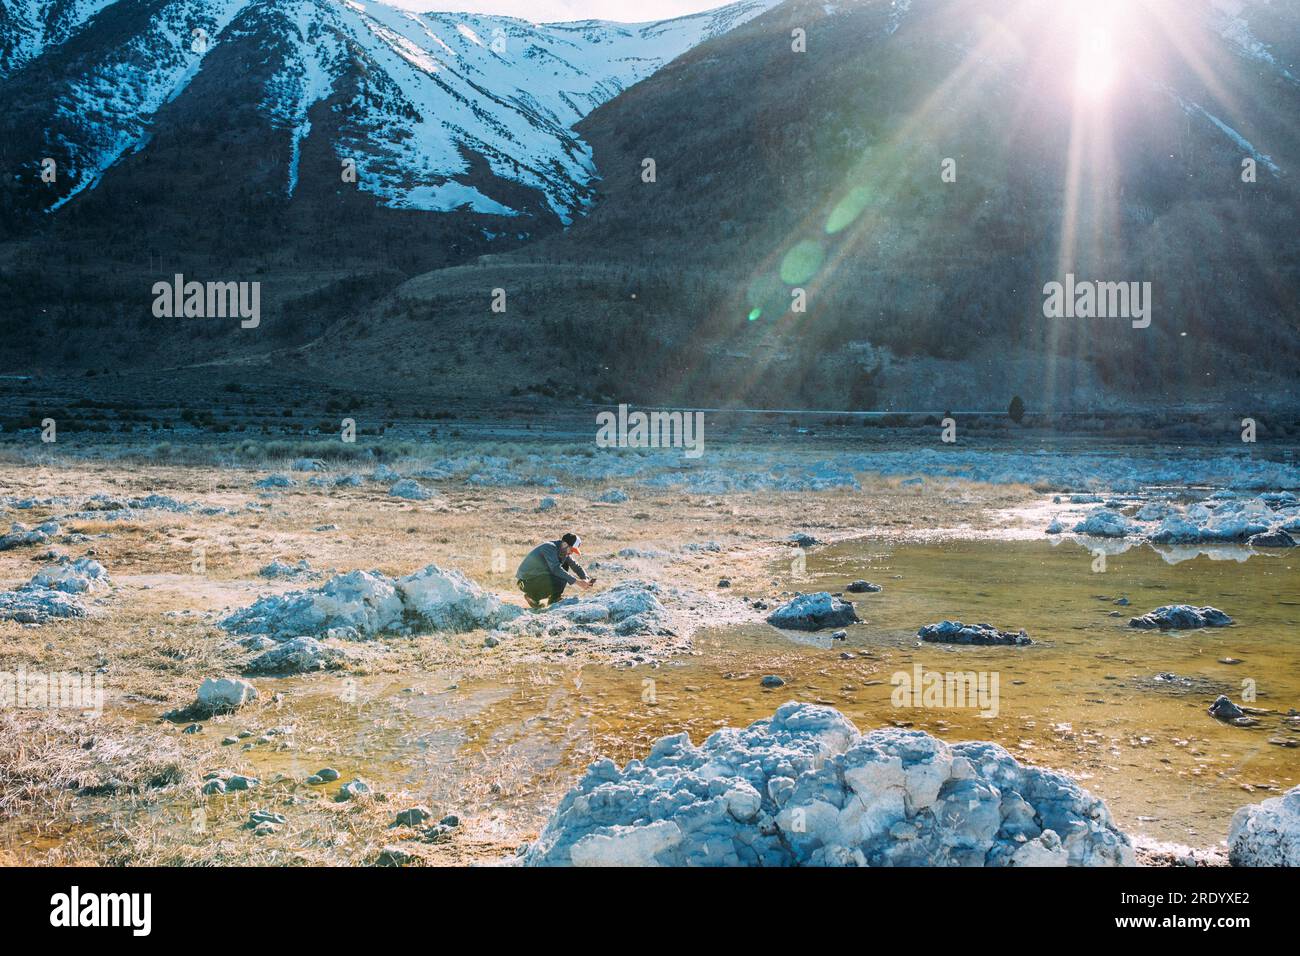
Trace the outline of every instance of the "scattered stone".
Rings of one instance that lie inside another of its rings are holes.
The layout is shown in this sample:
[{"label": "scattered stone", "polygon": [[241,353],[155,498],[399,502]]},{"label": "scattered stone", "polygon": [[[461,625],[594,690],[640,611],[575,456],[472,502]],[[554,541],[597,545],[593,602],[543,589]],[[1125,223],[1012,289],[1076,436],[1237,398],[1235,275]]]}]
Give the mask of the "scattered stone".
[{"label": "scattered stone", "polygon": [[439,821],[439,825],[448,828],[454,828],[460,826],[460,821],[458,816],[454,814],[448,814]]},{"label": "scattered stone", "polygon": [[249,818],[244,827],[250,830],[263,824],[269,824],[276,826],[285,824],[287,820],[285,816],[281,814],[261,809],[250,811]]},{"label": "scattered stone", "polygon": [[435,495],[414,479],[407,478],[397,481],[389,490],[389,496],[411,500],[427,500]]},{"label": "scattered stone", "polygon": [[297,482],[287,476],[279,474],[272,474],[256,482],[254,486],[264,489],[284,488],[295,487]]},{"label": "scattered stone", "polygon": [[1227,682],[1208,677],[1196,675],[1180,675],[1173,672],[1161,672],[1149,677],[1138,677],[1136,684],[1144,689],[1200,696],[1212,695],[1217,696],[1230,687]]},{"label": "scattered stone", "polygon": [[241,791],[255,789],[262,782],[258,778],[235,774],[228,778],[226,785],[229,790],[234,790]]},{"label": "scattered stone", "polygon": [[761,685],[768,688],[778,688],[785,685],[785,680],[777,675],[766,675],[760,681]]},{"label": "scattered stone", "polygon": [[882,587],[864,580],[855,580],[846,586],[845,590],[850,593],[874,593],[882,591]]},{"label": "scattered stone", "polygon": [[1198,607],[1180,604],[1160,607],[1140,617],[1130,619],[1128,626],[1140,629],[1168,629],[1181,630],[1208,627],[1221,627],[1230,625],[1234,622],[1226,613],[1209,606]]},{"label": "scattered stone", "polygon": [[789,536],[787,540],[801,548],[809,548],[820,543],[817,538],[809,534],[801,532],[797,532]]},{"label": "scattered stone", "polygon": [[32,529],[28,529],[20,523],[15,522],[11,526],[10,532],[0,537],[0,551],[7,551],[21,546],[47,544],[53,536],[59,534],[59,525],[55,522],[47,522]]},{"label": "scattered stone", "polygon": [[695,553],[702,552],[715,553],[719,553],[723,550],[721,544],[716,541],[707,541],[703,542],[694,542],[688,543],[682,546],[683,551]]},{"label": "scattered stone", "polygon": [[373,791],[367,782],[359,778],[342,785],[335,797],[338,802],[349,801],[372,795]]},{"label": "scattered stone", "polygon": [[399,846],[386,846],[380,850],[376,858],[375,865],[383,867],[399,867],[407,865],[417,858]]},{"label": "scattered stone", "polygon": [[596,499],[598,502],[607,503],[623,503],[629,500],[629,496],[623,489],[615,488],[605,492]]},{"label": "scattered stone", "polygon": [[798,596],[775,609],[767,618],[767,622],[775,627],[796,630],[813,631],[829,627],[839,627],[859,621],[853,605],[843,600],[834,598],[826,591]]},{"label": "scattered stone", "polygon": [[224,678],[207,678],[199,687],[194,709],[204,711],[211,715],[230,713],[258,697],[257,690],[250,682],[236,678],[222,677]]},{"label": "scattered stone", "polygon": [[1260,548],[1291,548],[1296,546],[1296,541],[1286,530],[1276,529],[1251,536],[1248,540],[1249,546]]},{"label": "scattered stone", "polygon": [[929,642],[968,645],[1009,645],[1018,646],[1031,645],[1032,641],[1023,629],[1017,632],[1003,631],[989,624],[964,625],[961,621],[946,621],[924,626],[918,630],[917,635],[924,641]]},{"label": "scattered stone", "polygon": [[340,659],[345,655],[337,649],[325,646],[313,637],[299,636],[286,641],[250,661],[246,667],[247,672],[255,674],[294,674],[324,670],[340,666]]},{"label": "scattered stone", "polygon": [[727,578],[723,578],[718,581],[717,587],[722,588],[728,588],[731,586],[731,582]]},{"label": "scattered stone", "polygon": [[311,569],[309,562],[304,559],[292,564],[276,558],[258,570],[259,576],[272,580],[281,579],[301,580],[317,578],[319,574]]},{"label": "scattered stone", "polygon": [[316,772],[315,775],[325,782],[331,782],[336,781],[340,778],[340,774],[337,770],[327,767]]},{"label": "scattered stone", "polygon": [[484,646],[488,648],[494,648],[500,645],[500,639],[490,633],[484,640]]},{"label": "scattered stone", "polygon": [[1071,865],[1084,866],[1131,866],[1137,863],[1130,838],[1115,826],[1104,803],[1060,773],[1020,764],[999,745],[977,742],[950,745],[923,732],[890,728],[864,734],[833,708],[791,702],[747,728],[720,729],[697,748],[684,733],[659,739],[644,760],[634,760],[621,770],[608,758],[593,763],[580,783],[563,798],[538,839],[525,851],[524,865],[975,866]]},{"label": "scattered stone", "polygon": [[205,795],[224,794],[227,790],[227,785],[222,779],[213,779],[207,781],[203,784],[201,792]]},{"label": "scattered stone", "polygon": [[432,812],[426,807],[417,805],[399,812],[395,818],[393,826],[400,826],[415,827],[420,825],[432,818]]},{"label": "scattered stone", "polygon": [[196,723],[183,727],[182,733],[187,734],[195,734],[203,732],[203,725]]},{"label": "scattered stone", "polygon": [[1244,712],[1225,695],[1219,695],[1209,708],[1208,713],[1217,719],[1228,721],[1235,720],[1244,716]]},{"label": "scattered stone", "polygon": [[1300,867],[1300,786],[1291,789],[1281,796],[1243,807],[1236,811],[1231,822],[1228,835],[1229,857],[1232,866],[1289,867]]},{"label": "scattered stone", "polygon": [[539,502],[536,510],[539,512],[546,512],[552,510],[557,507],[557,503],[553,497],[543,497]]}]

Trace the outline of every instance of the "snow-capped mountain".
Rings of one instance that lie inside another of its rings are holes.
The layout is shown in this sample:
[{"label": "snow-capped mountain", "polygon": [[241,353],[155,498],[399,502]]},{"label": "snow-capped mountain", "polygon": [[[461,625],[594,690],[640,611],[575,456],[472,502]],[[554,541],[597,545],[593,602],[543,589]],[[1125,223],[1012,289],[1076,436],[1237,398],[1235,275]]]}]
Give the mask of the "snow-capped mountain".
[{"label": "snow-capped mountain", "polygon": [[[291,198],[299,188],[301,147],[317,128],[339,161],[354,166],[357,188],[390,207],[445,211],[459,209],[506,217],[523,211],[492,188],[496,179],[539,193],[540,205],[565,223],[589,201],[595,172],[590,150],[571,127],[584,115],[703,40],[719,35],[774,6],[776,0],[745,0],[698,15],[639,25],[592,21],[538,25],[509,17],[413,12],[358,0],[21,0],[4,5],[0,31],[0,134],[13,134],[30,150],[25,173],[36,183],[39,158],[52,157],[59,166],[55,188],[43,190],[39,207],[56,210],[95,185],[123,156],[148,149],[162,108],[185,98],[198,76],[216,62],[227,64],[231,85],[255,82],[256,113],[289,148],[276,150],[283,195]],[[467,178],[472,163],[485,164],[490,175]]]},{"label": "snow-capped mountain", "polygon": [[86,21],[113,0],[7,0],[0,7],[0,78],[12,73],[37,56],[47,47],[59,44],[76,32]]}]

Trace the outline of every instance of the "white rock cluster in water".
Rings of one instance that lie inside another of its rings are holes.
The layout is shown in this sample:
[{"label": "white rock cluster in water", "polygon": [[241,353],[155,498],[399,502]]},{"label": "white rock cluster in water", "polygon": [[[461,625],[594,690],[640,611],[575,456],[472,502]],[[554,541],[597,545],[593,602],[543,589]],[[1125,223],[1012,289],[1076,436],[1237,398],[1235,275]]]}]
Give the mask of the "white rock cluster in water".
[{"label": "white rock cluster in water", "polygon": [[945,621],[924,626],[918,630],[917,635],[924,641],[935,643],[949,643],[967,645],[1030,645],[1032,641],[1023,629],[1017,632],[1000,630],[992,625],[985,623],[966,625],[959,621]]},{"label": "white rock cluster in water", "polygon": [[262,634],[280,642],[299,636],[329,636],[329,632],[349,631],[362,639],[386,634],[407,635],[424,631],[465,631],[499,626],[522,613],[522,609],[505,604],[456,570],[444,570],[433,564],[397,580],[376,571],[354,571],[335,576],[318,588],[265,597],[222,620],[221,626],[236,634]]},{"label": "white rock cluster in water", "polygon": [[1205,627],[1222,627],[1232,625],[1233,619],[1224,612],[1211,606],[1196,606],[1179,604],[1159,607],[1144,615],[1129,619],[1128,626],[1140,629],[1195,629]]},{"label": "white rock cluster in water", "polygon": [[1075,533],[1104,537],[1122,537],[1131,533],[1136,529],[1126,516],[1119,512],[1103,507],[1090,512],[1084,519],[1077,523],[1073,529]]},{"label": "white rock cluster in water", "polygon": [[1228,840],[1230,863],[1235,866],[1300,867],[1300,785],[1287,791],[1284,795],[1240,808],[1234,815],[1230,825]]},{"label": "white rock cluster in water", "polygon": [[82,596],[110,585],[109,577],[102,565],[90,558],[75,559],[44,567],[24,585],[12,591],[0,592],[0,620],[12,620],[20,623],[41,624],[60,618],[78,618],[86,616],[87,610]]},{"label": "white rock cluster in water", "polygon": [[[1220,497],[1182,507],[1168,502],[1147,501],[1127,515],[1119,510],[1120,502],[1110,502],[1087,513],[1072,529],[1074,533],[1106,538],[1137,537],[1155,544],[1176,545],[1218,543],[1249,543],[1257,547],[1294,547],[1286,532],[1300,531],[1300,505],[1290,493],[1273,493],[1245,499]],[[1058,515],[1047,528],[1047,534],[1062,534],[1066,529]]]},{"label": "white rock cluster in water", "polygon": [[524,854],[524,865],[983,866],[1115,866],[1136,864],[1130,838],[1115,826],[1104,803],[1060,773],[1021,765],[1004,749],[994,743],[972,742],[950,745],[921,731],[886,729],[864,734],[834,708],[791,702],[749,727],[720,729],[697,748],[684,733],[658,739],[644,761],[633,760],[621,770],[608,758],[593,763],[581,783],[564,797],[539,837]]},{"label": "white rock cluster in water", "polygon": [[858,621],[854,606],[849,602],[834,597],[827,591],[808,594],[802,594],[776,608],[767,618],[768,622],[777,628],[812,631],[833,627],[841,627]]}]

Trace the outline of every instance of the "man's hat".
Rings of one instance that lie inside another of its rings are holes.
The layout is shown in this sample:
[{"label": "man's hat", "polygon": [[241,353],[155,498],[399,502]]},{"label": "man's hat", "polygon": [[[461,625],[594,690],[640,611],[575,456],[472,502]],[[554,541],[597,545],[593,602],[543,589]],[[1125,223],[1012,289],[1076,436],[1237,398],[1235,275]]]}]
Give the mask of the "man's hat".
[{"label": "man's hat", "polygon": [[570,553],[581,554],[580,548],[581,542],[581,537],[571,532],[563,535],[561,541],[569,546]]}]

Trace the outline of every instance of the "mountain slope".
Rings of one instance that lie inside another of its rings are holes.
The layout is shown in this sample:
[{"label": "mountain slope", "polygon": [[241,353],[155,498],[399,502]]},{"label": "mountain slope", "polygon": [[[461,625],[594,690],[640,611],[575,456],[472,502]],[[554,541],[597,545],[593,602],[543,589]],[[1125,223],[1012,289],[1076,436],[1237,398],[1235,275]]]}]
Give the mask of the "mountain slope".
[{"label": "mountain slope", "polygon": [[100,10],[114,0],[12,0],[0,6],[0,78],[7,76],[38,56],[48,47],[55,46],[67,39]]},{"label": "mountain slope", "polygon": [[[454,394],[487,398],[528,391],[633,401],[896,410],[1003,409],[1016,393],[1034,410],[1215,402],[1248,412],[1296,401],[1291,383],[1300,354],[1300,75],[1298,18],[1282,0],[862,0],[739,4],[693,18],[632,28],[602,23],[533,26],[501,18],[409,14],[373,5],[307,0],[119,0],[0,84],[0,153],[26,178],[0,183],[0,200],[22,226],[0,255],[0,294],[15,312],[1,331],[18,364],[272,364],[311,379],[390,389],[434,381]],[[229,323],[159,324],[148,312],[151,282],[178,272],[199,278],[261,279],[265,321],[255,333]],[[1044,315],[1044,288],[1070,278],[1151,285],[1150,326],[1134,329],[1130,316],[1065,320]],[[199,16],[217,39],[202,56],[134,53],[129,41],[163,20],[174,35]],[[30,158],[49,145],[50,129],[66,143],[73,181],[37,187]],[[130,78],[108,104],[77,98],[93,71]],[[50,126],[39,89],[78,104]],[[152,112],[108,107],[166,91]],[[498,288],[510,303],[501,315],[488,308]],[[351,159],[358,181],[341,179],[340,163]]]},{"label": "mountain slope", "polygon": [[[189,363],[276,352],[311,339],[339,315],[355,314],[410,274],[460,262],[561,228],[589,204],[595,172],[587,145],[570,128],[581,116],[691,46],[765,10],[774,0],[748,0],[692,17],[636,26],[598,22],[534,25],[510,18],[414,13],[352,0],[116,0],[59,43],[50,45],[0,82],[0,165],[14,174],[0,179],[0,359],[14,369],[98,362],[110,367]],[[180,334],[159,334],[148,289],[176,273],[204,280],[261,282],[264,323],[256,334],[225,323],[193,324]],[[46,156],[57,165],[53,182],[42,179]]]},{"label": "mountain slope", "polygon": [[[458,14],[418,14],[378,4],[336,0],[117,0],[69,43],[15,42],[13,61],[26,64],[0,86],[5,132],[21,141],[30,154],[58,160],[61,174],[51,190],[28,180],[38,208],[55,209],[95,184],[126,152],[147,150],[165,104],[182,99],[215,52],[232,46],[259,77],[260,89],[248,90],[247,77],[237,77],[242,92],[256,97],[258,120],[291,136],[281,182],[288,197],[297,190],[301,144],[311,130],[310,109],[342,89],[350,94],[333,106],[338,115],[330,140],[337,157],[355,161],[358,187],[391,207],[446,211],[463,207],[500,216],[519,212],[461,180],[471,167],[467,155],[482,157],[493,176],[538,191],[550,212],[565,223],[590,199],[591,153],[570,128],[583,115],[699,42],[762,12],[771,2],[748,0],[705,14],[635,27],[595,21],[537,26],[509,18]],[[80,16],[97,0],[83,0]]]}]

